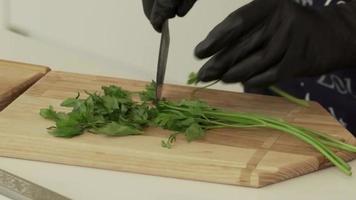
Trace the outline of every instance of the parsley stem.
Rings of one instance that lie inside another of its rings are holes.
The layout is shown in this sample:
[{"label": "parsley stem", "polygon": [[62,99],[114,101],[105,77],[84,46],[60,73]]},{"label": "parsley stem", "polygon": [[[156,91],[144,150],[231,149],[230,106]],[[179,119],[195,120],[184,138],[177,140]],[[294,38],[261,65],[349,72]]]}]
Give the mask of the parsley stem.
[{"label": "parsley stem", "polygon": [[301,99],[298,98],[291,95],[286,92],[275,86],[270,86],[269,89],[273,92],[286,99],[291,102],[301,106],[307,107],[309,106],[309,102],[305,100]]},{"label": "parsley stem", "polygon": [[355,147],[352,146],[347,144],[340,144],[329,141],[322,139],[321,138],[321,142],[331,147],[338,148],[336,149],[344,150],[349,152],[353,152],[356,153]]},{"label": "parsley stem", "polygon": [[221,128],[226,128],[230,127],[237,128],[251,128],[266,127],[265,125],[246,125],[232,124],[228,124],[216,121],[214,121],[207,119],[203,120],[205,119],[201,119],[201,120],[209,123],[224,126]]},{"label": "parsley stem", "polygon": [[203,113],[210,115],[216,116],[222,118],[223,118],[226,120],[235,121],[240,123],[244,123],[257,124],[265,125],[265,122],[259,119],[258,117],[251,115],[239,113],[231,113],[215,111],[206,111]]},{"label": "parsley stem", "polygon": [[207,85],[200,87],[195,88],[192,92],[191,95],[191,97],[194,97],[197,92],[201,90],[203,90],[212,86],[218,83],[220,80],[217,80]]},{"label": "parsley stem", "polygon": [[355,152],[356,154],[356,146],[351,145],[343,142],[327,135],[318,132],[303,128],[299,128],[321,139],[321,143],[322,142],[330,146],[344,150],[351,152]]},{"label": "parsley stem", "polygon": [[277,121],[271,119],[265,118],[266,121],[270,122],[269,127],[289,133],[306,142],[310,144],[320,152],[326,157],[343,172],[348,175],[351,175],[350,167],[348,164],[335,154],[323,144],[320,141],[305,133],[301,130],[299,129],[284,123]]},{"label": "parsley stem", "polygon": [[[349,165],[331,151],[323,144],[315,138],[307,134],[302,130],[292,126],[288,125],[285,123],[278,120],[270,119],[272,118],[267,118],[260,116],[254,116],[256,117],[252,117],[252,120],[254,120],[261,123],[266,127],[267,127],[279,130],[285,132],[289,133],[310,144],[315,148],[318,150],[325,156],[334,164],[338,167],[345,173],[349,175],[351,174]],[[239,117],[243,117],[243,115],[239,114],[240,115],[226,113],[214,112],[214,114],[223,116],[228,117],[233,117],[229,119],[231,120],[233,118]],[[270,122],[268,123],[266,125],[266,122]],[[251,117],[248,118],[251,119],[251,118]]]}]

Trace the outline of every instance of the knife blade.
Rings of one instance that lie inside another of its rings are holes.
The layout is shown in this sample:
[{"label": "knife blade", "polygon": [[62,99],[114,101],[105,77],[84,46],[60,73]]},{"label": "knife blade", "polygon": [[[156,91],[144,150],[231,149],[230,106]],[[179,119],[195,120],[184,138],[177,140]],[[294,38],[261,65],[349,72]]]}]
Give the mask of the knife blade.
[{"label": "knife blade", "polygon": [[157,68],[156,81],[156,103],[160,100],[162,93],[162,89],[164,81],[165,74],[167,62],[168,54],[169,50],[170,38],[169,27],[168,20],[166,20],[163,25],[162,28],[160,45],[159,52]]},{"label": "knife blade", "polygon": [[69,198],[68,198],[48,189],[36,184],[15,175],[4,170],[0,170],[0,194],[5,196],[11,199],[18,200],[69,200]]}]

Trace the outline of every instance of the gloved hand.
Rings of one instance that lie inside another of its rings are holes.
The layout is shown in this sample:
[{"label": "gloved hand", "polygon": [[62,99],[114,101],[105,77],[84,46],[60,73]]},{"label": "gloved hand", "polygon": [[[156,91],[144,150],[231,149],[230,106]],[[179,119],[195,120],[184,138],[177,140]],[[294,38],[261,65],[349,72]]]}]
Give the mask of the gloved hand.
[{"label": "gloved hand", "polygon": [[241,82],[248,88],[264,87],[279,81],[296,77],[317,75],[341,68],[356,67],[356,1],[354,0],[349,3],[317,9],[304,7],[290,0],[255,0],[233,12],[210,32],[206,38],[195,49],[196,56],[201,59],[213,56],[200,70],[197,78],[204,82],[220,79],[224,82]]},{"label": "gloved hand", "polygon": [[185,16],[192,7],[196,1],[197,0],[142,0],[144,12],[146,16],[150,21],[156,31],[161,32],[162,24],[163,24],[165,20],[175,17],[177,14],[180,18],[181,17]]}]

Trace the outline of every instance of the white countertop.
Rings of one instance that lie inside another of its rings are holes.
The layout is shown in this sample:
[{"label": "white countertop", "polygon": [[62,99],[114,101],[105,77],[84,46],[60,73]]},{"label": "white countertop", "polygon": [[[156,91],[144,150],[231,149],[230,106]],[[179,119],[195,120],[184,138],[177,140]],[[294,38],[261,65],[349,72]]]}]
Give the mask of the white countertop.
[{"label": "white countertop", "polygon": [[[141,200],[146,199],[158,200],[162,199],[179,200],[183,199],[206,200],[242,199],[246,200],[253,199],[286,199],[290,200],[311,199],[335,200],[344,199],[356,199],[356,176],[348,177],[343,174],[333,167],[280,183],[257,189],[208,183],[175,179],[112,171],[37,162],[6,158],[0,157],[0,168],[44,186],[71,198],[80,200],[101,199],[137,199]],[[51,66],[51,69],[113,76],[119,73],[121,77],[140,79],[147,79],[145,73],[132,69],[123,70],[116,67],[119,63],[112,63],[105,60],[66,49],[57,48],[41,42],[32,40],[4,31],[0,31],[0,58]],[[356,160],[349,164],[356,170]],[[166,81],[176,83],[183,83],[178,80]],[[8,198],[0,196],[0,200]],[[221,89],[230,89],[225,87]]]}]

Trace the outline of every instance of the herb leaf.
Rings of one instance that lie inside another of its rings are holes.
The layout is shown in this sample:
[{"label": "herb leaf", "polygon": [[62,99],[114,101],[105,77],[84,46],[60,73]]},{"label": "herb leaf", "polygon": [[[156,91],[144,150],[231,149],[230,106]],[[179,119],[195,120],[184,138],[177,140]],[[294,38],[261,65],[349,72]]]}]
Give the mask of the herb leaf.
[{"label": "herb leaf", "polygon": [[146,85],[145,90],[144,90],[141,92],[139,94],[141,101],[146,102],[151,102],[155,100],[156,96],[156,84],[153,80],[151,83]]},{"label": "herb leaf", "polygon": [[99,128],[90,129],[90,132],[98,134],[102,134],[110,136],[123,136],[134,135],[138,135],[142,133],[143,132],[139,130],[134,127],[130,127],[129,125],[126,125],[115,122],[111,122]]},{"label": "herb leaf", "polygon": [[188,78],[187,84],[189,85],[193,85],[191,84],[197,85],[200,81],[198,79],[197,73],[193,72],[191,72],[188,77]]},{"label": "herb leaf", "polygon": [[189,142],[194,140],[202,138],[204,135],[204,131],[199,124],[195,123],[192,124],[186,129],[185,134],[186,138]]},{"label": "herb leaf", "polygon": [[63,113],[58,112],[54,111],[53,106],[49,106],[49,108],[40,109],[40,114],[43,118],[55,121],[57,121],[64,117],[65,114]]}]

